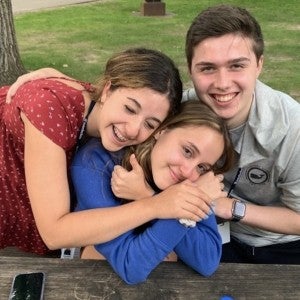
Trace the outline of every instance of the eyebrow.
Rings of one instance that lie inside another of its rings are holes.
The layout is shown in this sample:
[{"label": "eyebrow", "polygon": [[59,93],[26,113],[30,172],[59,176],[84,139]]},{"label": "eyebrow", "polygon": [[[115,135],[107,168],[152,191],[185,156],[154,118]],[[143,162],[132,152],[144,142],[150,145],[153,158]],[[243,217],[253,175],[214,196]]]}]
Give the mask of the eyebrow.
[{"label": "eyebrow", "polygon": [[[139,102],[135,99],[130,97],[127,97],[127,99],[134,103],[137,107],[137,108],[141,110],[142,108],[142,107]],[[162,123],[162,121],[155,117],[151,117],[152,120],[160,124]]]},{"label": "eyebrow", "polygon": [[188,144],[193,150],[196,154],[200,154],[200,153],[199,149],[195,146],[196,145],[190,142],[188,142]]},{"label": "eyebrow", "polygon": [[[250,59],[246,57],[242,57],[234,59],[228,61],[228,64],[238,63],[247,61],[248,63],[250,60]],[[200,62],[194,65],[197,66],[213,66],[217,64],[210,62],[203,61],[201,62]]]}]

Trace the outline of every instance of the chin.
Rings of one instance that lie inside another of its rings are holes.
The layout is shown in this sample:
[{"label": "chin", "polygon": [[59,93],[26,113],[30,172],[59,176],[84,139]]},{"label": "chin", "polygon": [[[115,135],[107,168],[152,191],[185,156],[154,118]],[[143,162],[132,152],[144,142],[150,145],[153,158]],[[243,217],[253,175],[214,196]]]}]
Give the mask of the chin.
[{"label": "chin", "polygon": [[108,151],[113,152],[117,151],[123,148],[122,146],[118,146],[114,144],[102,142],[103,147]]},{"label": "chin", "polygon": [[164,183],[160,183],[162,184],[156,184],[156,185],[160,190],[164,190],[171,186],[173,184]]}]

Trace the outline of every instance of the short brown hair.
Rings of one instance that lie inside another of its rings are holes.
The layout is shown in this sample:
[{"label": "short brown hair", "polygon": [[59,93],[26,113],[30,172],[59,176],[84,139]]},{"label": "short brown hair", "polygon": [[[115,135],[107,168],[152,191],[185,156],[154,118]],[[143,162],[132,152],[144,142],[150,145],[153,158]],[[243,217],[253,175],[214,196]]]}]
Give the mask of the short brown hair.
[{"label": "short brown hair", "polygon": [[192,22],[186,36],[186,44],[185,49],[188,66],[190,70],[194,52],[194,48],[205,39],[215,37],[220,37],[227,34],[239,34],[252,40],[253,51],[255,54],[257,63],[263,54],[264,48],[264,42],[262,32],[259,24],[253,16],[244,8],[227,5],[218,5],[216,6],[210,7],[200,13]]},{"label": "short brown hair", "polygon": [[182,103],[178,114],[172,117],[167,118],[148,140],[140,144],[127,149],[123,159],[123,166],[128,170],[132,169],[128,159],[132,153],[134,153],[144,172],[146,180],[151,184],[153,183],[151,168],[151,152],[156,142],[154,137],[155,133],[162,131],[160,130],[186,127],[191,126],[206,126],[215,130],[223,135],[224,141],[224,148],[221,160],[213,166],[213,171],[216,173],[223,173],[229,170],[233,166],[234,153],[232,145],[226,125],[224,120],[220,117],[209,107],[205,104],[197,100],[198,101],[187,101]]}]

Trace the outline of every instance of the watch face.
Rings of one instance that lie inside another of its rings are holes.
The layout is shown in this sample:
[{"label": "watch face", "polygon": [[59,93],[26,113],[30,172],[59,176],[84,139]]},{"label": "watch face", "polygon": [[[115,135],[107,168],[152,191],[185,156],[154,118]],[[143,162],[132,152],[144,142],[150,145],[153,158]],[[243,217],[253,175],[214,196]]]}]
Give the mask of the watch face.
[{"label": "watch face", "polygon": [[246,208],[244,203],[237,201],[236,200],[234,208],[233,213],[234,216],[243,217],[244,217],[245,213],[245,208]]}]

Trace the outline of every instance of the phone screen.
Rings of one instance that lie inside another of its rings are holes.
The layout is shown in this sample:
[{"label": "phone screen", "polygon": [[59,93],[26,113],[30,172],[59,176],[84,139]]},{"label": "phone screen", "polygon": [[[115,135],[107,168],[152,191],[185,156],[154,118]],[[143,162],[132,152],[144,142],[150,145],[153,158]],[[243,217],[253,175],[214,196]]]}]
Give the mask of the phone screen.
[{"label": "phone screen", "polygon": [[27,273],[19,274],[14,277],[13,283],[10,295],[9,300],[39,300],[43,299],[44,280],[45,274],[42,272],[38,272],[34,273]]}]

